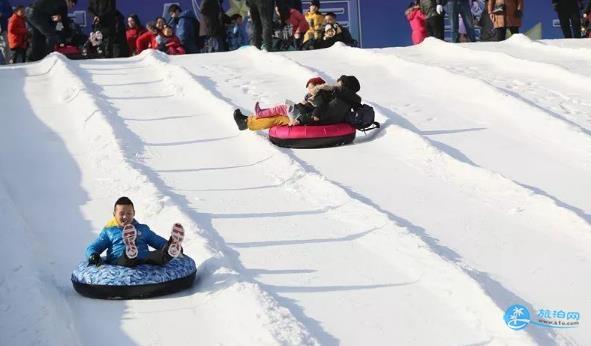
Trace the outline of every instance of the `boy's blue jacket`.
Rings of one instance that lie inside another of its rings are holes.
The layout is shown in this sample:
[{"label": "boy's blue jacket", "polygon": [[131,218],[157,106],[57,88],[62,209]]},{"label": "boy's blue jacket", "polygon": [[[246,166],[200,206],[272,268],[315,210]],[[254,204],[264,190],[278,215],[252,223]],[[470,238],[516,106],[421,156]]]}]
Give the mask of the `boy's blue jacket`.
[{"label": "boy's blue jacket", "polygon": [[[100,254],[107,249],[107,262],[111,263],[125,254],[125,246],[123,242],[122,229],[113,218],[104,226],[97,239],[88,246],[86,250],[86,257],[88,258],[94,253]],[[137,231],[136,245],[138,250],[138,259],[143,259],[147,257],[149,253],[148,245],[155,249],[161,249],[166,245],[167,240],[153,232],[147,225],[138,223],[135,219],[131,222],[135,227]]]}]

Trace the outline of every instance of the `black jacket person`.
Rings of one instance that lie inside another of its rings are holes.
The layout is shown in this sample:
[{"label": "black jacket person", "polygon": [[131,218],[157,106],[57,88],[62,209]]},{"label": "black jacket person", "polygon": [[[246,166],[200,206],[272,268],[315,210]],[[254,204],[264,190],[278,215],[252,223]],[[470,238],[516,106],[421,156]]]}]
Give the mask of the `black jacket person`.
[{"label": "black jacket person", "polygon": [[581,27],[580,12],[583,6],[582,1],[580,0],[552,0],[552,4],[556,12],[557,12],[563,34],[565,38],[581,38]]},{"label": "black jacket person", "polygon": [[356,77],[343,75],[337,81],[337,85],[329,85],[325,84],[316,86],[312,91],[310,101],[314,106],[312,111],[305,112],[297,118],[299,124],[303,125],[310,124],[326,125],[345,122],[352,110],[360,106],[361,102],[361,97],[356,94],[360,89],[360,84]]},{"label": "black jacket person", "polygon": [[[76,4],[76,0],[37,0],[32,5],[27,17],[32,32],[31,43],[31,50],[29,56],[29,61],[36,61],[42,59],[50,52],[54,50],[56,44],[60,43],[61,37],[68,36],[66,32],[70,30],[70,20],[68,16],[68,9],[72,7]],[[65,31],[65,35],[58,35],[58,31]]]},{"label": "black jacket person", "polygon": [[116,38],[117,11],[116,6],[116,0],[89,0],[88,11],[91,22],[94,26],[94,30],[102,32],[103,38],[104,51],[106,57],[113,57],[113,45]]}]

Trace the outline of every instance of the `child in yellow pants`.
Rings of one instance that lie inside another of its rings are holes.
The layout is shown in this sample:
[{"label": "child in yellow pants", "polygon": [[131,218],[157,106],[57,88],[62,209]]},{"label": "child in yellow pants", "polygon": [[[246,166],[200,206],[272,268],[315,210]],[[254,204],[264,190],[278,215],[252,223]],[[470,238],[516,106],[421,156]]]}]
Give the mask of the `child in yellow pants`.
[{"label": "child in yellow pants", "polygon": [[288,116],[280,115],[272,117],[260,118],[255,117],[257,116],[252,115],[247,117],[246,124],[248,129],[254,131],[271,128],[271,127],[276,126],[289,125],[290,119]]}]

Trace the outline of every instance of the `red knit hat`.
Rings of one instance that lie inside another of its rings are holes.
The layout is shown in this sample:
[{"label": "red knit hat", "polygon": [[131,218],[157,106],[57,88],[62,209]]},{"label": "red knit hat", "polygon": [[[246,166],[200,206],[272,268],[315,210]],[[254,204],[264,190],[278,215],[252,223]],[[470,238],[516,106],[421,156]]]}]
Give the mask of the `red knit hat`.
[{"label": "red knit hat", "polygon": [[327,82],[320,77],[316,77],[309,79],[306,84],[306,87],[308,87],[308,85],[312,83],[312,84],[317,85],[325,84]]}]

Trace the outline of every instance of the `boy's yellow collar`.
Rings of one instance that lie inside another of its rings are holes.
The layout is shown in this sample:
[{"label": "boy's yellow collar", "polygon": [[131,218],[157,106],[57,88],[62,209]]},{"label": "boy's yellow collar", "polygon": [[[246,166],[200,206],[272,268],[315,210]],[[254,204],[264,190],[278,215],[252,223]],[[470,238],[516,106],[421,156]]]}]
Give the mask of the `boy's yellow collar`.
[{"label": "boy's yellow collar", "polygon": [[[115,217],[113,217],[106,223],[105,228],[114,227],[120,227],[120,226],[117,221]],[[135,222],[135,218],[132,222],[133,223]]]},{"label": "boy's yellow collar", "polygon": [[106,223],[105,228],[114,227],[119,227],[119,226],[115,218],[114,217],[112,218]]}]

